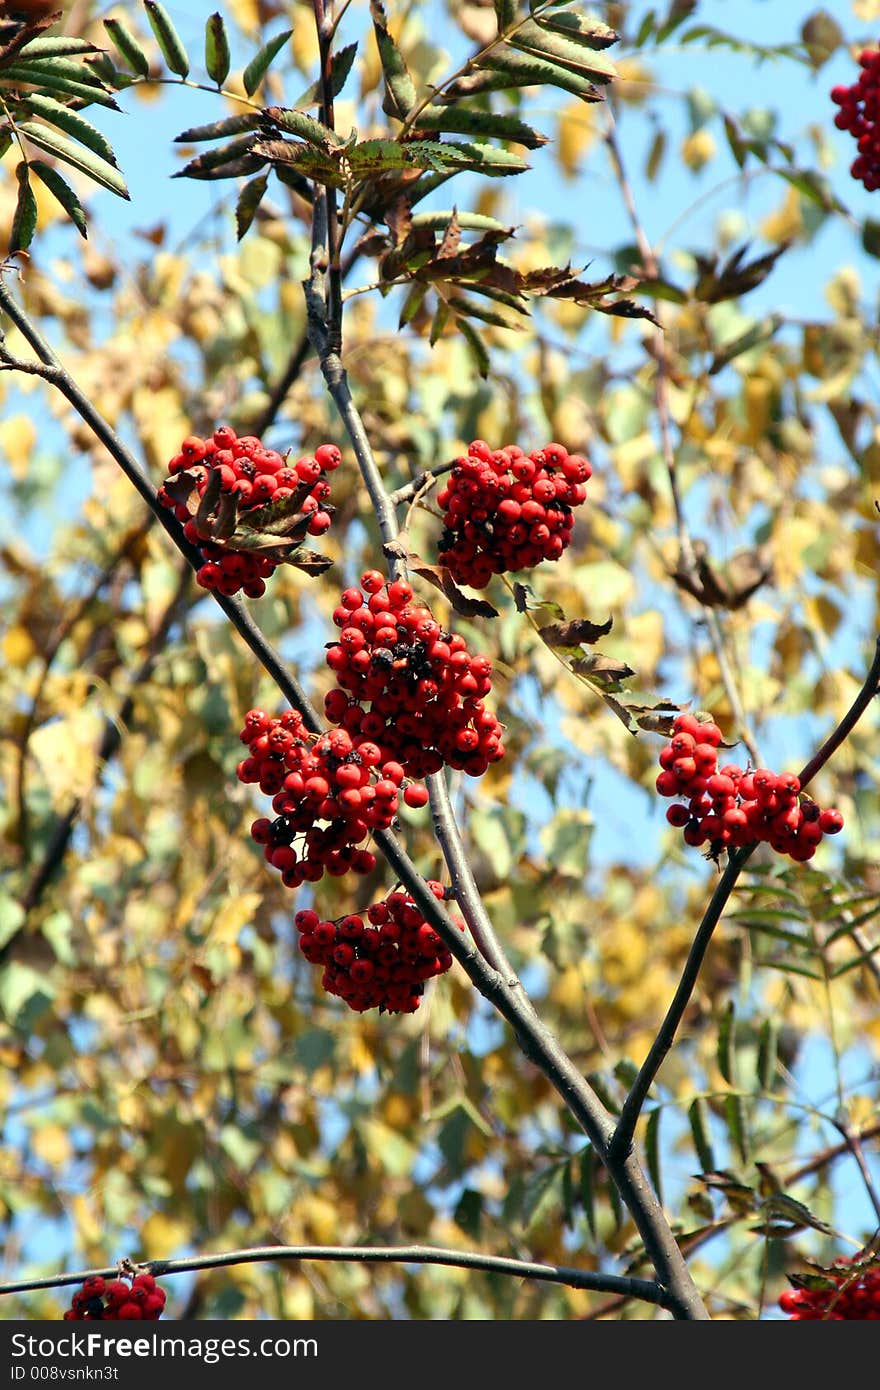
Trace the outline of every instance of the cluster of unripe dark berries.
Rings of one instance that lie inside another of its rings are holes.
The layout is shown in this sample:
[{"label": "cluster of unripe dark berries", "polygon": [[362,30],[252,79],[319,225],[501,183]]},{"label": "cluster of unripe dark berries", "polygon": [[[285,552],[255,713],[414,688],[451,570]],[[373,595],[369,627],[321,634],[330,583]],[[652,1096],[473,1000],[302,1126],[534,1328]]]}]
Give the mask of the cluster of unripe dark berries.
[{"label": "cluster of unripe dark berries", "polygon": [[834,123],[840,129],[849,131],[857,142],[858,154],[850,167],[850,172],[869,192],[880,188],[880,50],[869,50],[862,51],[858,60],[862,70],[856,82],[849,86],[837,85],[831,91],[831,100],[840,107]]},{"label": "cluster of unripe dark berries", "polygon": [[64,1320],[159,1320],[166,1302],[166,1294],[150,1273],[141,1273],[108,1281],[101,1276],[89,1276],[73,1296],[71,1306],[64,1314]]},{"label": "cluster of unripe dark berries", "polygon": [[325,476],[341,464],[341,453],[335,444],[321,444],[315,451],[291,464],[277,451],[266,448],[257,436],[238,436],[229,425],[220,426],[208,440],[192,435],[183,440],[179,453],[169,462],[166,480],[157,495],[161,504],[174,511],[188,540],[200,548],[204,562],[195,575],[199,585],[231,597],[241,590],[254,599],[265,594],[266,582],[277,566],[277,561],[254,550],[235,549],[228,541],[221,546],[199,528],[198,520],[183,503],[176,502],[166,487],[180,471],[191,470],[195,474],[199,498],[203,496],[212,474],[218,477],[220,492],[236,498],[238,513],[245,516],[274,501],[290,496],[304,485],[311,485],[300,504],[300,511],[310,517],[306,532],[312,536],[324,535],[331,523],[330,513],[323,506],[330,497],[330,485]]},{"label": "cluster of unripe dark berries", "polygon": [[843,826],[843,816],[835,809],[822,809],[802,793],[797,775],[777,774],[767,769],[745,770],[731,763],[718,768],[717,758],[723,735],[717,725],[686,713],[675,718],[672,740],[662,748],[659,759],[662,770],[656,780],[657,791],[664,797],[681,798],[665,812],[669,824],[682,829],[685,842],[692,846],[709,845],[713,856],[728,848],[736,848],[764,840],[776,851],[801,862],[811,859],[824,835],[837,833]]},{"label": "cluster of unripe dark berries", "polygon": [[823,1287],[788,1289],[779,1296],[779,1307],[793,1320],[880,1320],[880,1268],[874,1268],[859,1273],[856,1277],[844,1270],[826,1271],[827,1283]]},{"label": "cluster of unripe dark berries", "polygon": [[491,661],[470,653],[462,636],[443,630],[428,608],[413,601],[413,588],[402,579],[386,585],[380,571],[367,571],[361,578],[361,588],[346,588],[332,617],[340,631],[338,639],[328,647],[326,659],[339,685],[325,696],[324,707],[327,718],[360,741],[367,739],[379,747],[383,759],[395,759],[407,777],[425,778],[445,765],[478,777],[505,754],[501,726],[482,699],[491,689]]},{"label": "cluster of unripe dark berries", "polygon": [[[312,963],[323,965],[322,987],[329,993],[342,998],[351,1009],[361,1012],[374,1007],[390,1013],[413,1013],[419,1006],[426,981],[449,970],[453,956],[409,894],[397,889],[369,907],[364,915],[351,914],[334,921],[322,920],[314,909],[301,910],[295,917],[300,952]],[[443,900],[445,890],[437,881],[428,881],[428,886],[437,898]]]},{"label": "cluster of unripe dark berries", "polygon": [[445,514],[438,557],[456,581],[479,589],[487,585],[493,574],[532,568],[544,560],[558,560],[570,542],[574,521],[572,508],[583,504],[592,468],[584,456],[570,453],[559,443],[550,443],[528,455],[516,444],[493,450],[484,440],[475,440],[468,446],[467,455],[456,459],[446,483],[436,497]]}]

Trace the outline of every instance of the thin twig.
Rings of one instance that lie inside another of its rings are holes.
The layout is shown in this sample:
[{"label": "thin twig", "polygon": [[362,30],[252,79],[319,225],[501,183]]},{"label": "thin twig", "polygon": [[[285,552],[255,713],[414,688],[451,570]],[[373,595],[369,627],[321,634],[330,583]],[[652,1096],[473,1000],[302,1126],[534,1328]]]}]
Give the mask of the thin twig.
[{"label": "thin twig", "polygon": [[[440,1265],[562,1284],[573,1288],[615,1293],[672,1309],[676,1308],[676,1300],[655,1281],[582,1270],[570,1267],[451,1249],[422,1246],[275,1246],[271,1245],[178,1259],[149,1261],[131,1266],[159,1278],[175,1274],[251,1263],[305,1261],[423,1265]],[[81,1283],[88,1277],[118,1278],[119,1266],[79,1271],[0,1284],[0,1295],[29,1292]]]}]

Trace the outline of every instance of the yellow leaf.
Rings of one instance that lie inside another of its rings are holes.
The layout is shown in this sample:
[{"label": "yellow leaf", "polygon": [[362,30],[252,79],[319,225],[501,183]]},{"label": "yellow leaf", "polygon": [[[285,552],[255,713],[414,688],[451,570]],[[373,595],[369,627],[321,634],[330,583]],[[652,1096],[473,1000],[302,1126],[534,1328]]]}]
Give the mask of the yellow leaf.
[{"label": "yellow leaf", "polygon": [[764,218],[760,225],[761,234],[769,240],[778,243],[799,236],[803,230],[803,221],[800,198],[796,190],[790,187],[787,191],[783,202],[775,211]]},{"label": "yellow leaf", "polygon": [[167,1258],[184,1245],[190,1234],[189,1228],[184,1221],[172,1218],[163,1213],[155,1212],[146,1220],[141,1228],[141,1245],[146,1259]]},{"label": "yellow leaf", "polygon": [[100,716],[96,710],[82,709],[66,718],[55,720],[43,726],[32,735],[29,746],[47,783],[54,806],[66,805],[71,797],[82,797],[89,791],[94,779],[97,760],[97,746],[102,727]]},{"label": "yellow leaf", "polygon": [[20,625],[14,625],[4,635],[2,641],[2,648],[3,654],[9,666],[16,669],[24,668],[34,655],[36,650],[35,645],[27,629]]},{"label": "yellow leaf", "polygon": [[34,1153],[42,1160],[52,1167],[59,1168],[66,1164],[72,1156],[73,1150],[67,1131],[59,1124],[48,1124],[36,1130],[33,1134],[31,1142]]},{"label": "yellow leaf", "polygon": [[26,476],[29,462],[37,441],[36,427],[31,419],[22,415],[15,415],[0,423],[0,449],[6,456],[14,478],[19,482]]},{"label": "yellow leaf", "polygon": [[85,1247],[94,1246],[101,1243],[104,1238],[104,1228],[102,1223],[97,1217],[86,1194],[76,1194],[70,1199],[69,1210],[81,1245]]},{"label": "yellow leaf", "polygon": [[558,114],[556,147],[558,161],[564,176],[569,179],[577,177],[582,159],[597,138],[597,128],[591,114],[580,101],[574,100],[562,106]]},{"label": "yellow leaf", "polygon": [[698,172],[715,156],[717,149],[716,141],[708,130],[701,129],[686,138],[681,144],[681,156],[684,163],[692,172]]}]

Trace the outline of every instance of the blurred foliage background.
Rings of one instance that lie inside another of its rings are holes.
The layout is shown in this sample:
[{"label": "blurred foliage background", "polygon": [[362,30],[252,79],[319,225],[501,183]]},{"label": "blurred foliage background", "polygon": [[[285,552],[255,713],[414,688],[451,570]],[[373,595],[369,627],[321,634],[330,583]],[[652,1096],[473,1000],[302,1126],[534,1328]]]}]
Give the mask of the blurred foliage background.
[{"label": "blurred foliage background", "polygon": [[[355,1015],[325,996],[294,944],[293,901],[247,836],[261,803],[234,778],[241,716],[254,704],[278,711],[278,695],[81,420],[38,379],[0,375],[2,469],[0,1031],[0,1204],[5,1278],[265,1243],[437,1243],[600,1269],[646,1271],[637,1239],[558,1098],[457,969],[431,986],[414,1017]],[[880,4],[694,4],[599,4],[594,11],[619,34],[606,102],[526,86],[495,99],[550,137],[518,179],[460,178],[456,205],[517,228],[501,254],[523,273],[549,264],[640,279],[630,295],[663,325],[542,298],[515,329],[477,322],[488,372],[453,322],[430,345],[430,314],[398,326],[405,290],[375,291],[375,264],[361,252],[346,275],[344,362],[386,480],[396,488],[478,437],[531,449],[554,438],[589,455],[595,469],[568,553],[528,577],[537,598],[571,618],[615,621],[599,650],[633,669],[616,698],[710,710],[733,746],[749,731],[771,767],[797,771],[848,707],[870,663],[877,623],[878,378],[876,366],[880,214],[849,176],[850,138],[834,129],[829,86],[854,79],[859,48],[877,39]],[[846,1135],[862,1134],[865,1172],[877,1191],[880,961],[868,953],[880,908],[878,776],[873,710],[817,781],[816,797],[843,810],[847,828],[806,866],[756,854],[719,929],[676,1046],[663,1068],[638,1140],[715,1318],[770,1317],[787,1270],[854,1250],[880,1222]],[[16,291],[82,387],[159,483],[183,436],[225,422],[298,454],[332,439],[343,448],[325,576],[280,569],[253,613],[319,702],[331,679],[322,659],[339,590],[380,559],[375,519],[303,333],[310,209],[298,191],[273,179],[244,240],[235,240],[237,179],[194,185],[167,177],[198,151],[156,137],[236,113],[235,100],[169,82],[157,58],[149,76],[88,116],[115,145],[134,197],[124,209],[86,177],[70,177],[91,218],[84,242],[46,188],[34,187],[40,222]],[[644,1055],[663,1016],[717,871],[667,827],[654,788],[660,735],[627,729],[594,689],[565,669],[500,583],[490,591],[497,620],[452,618],[472,646],[496,660],[495,707],[508,730],[509,755],[477,783],[451,783],[472,864],[495,926],[547,1023],[612,1105]],[[170,1317],[559,1319],[657,1314],[582,1292],[448,1269],[254,1264],[168,1280]],[[263,102],[292,105],[317,73],[311,5],[227,0],[233,76],[266,39],[292,28],[262,87]],[[495,30],[492,4],[418,0],[386,8],[401,51],[422,85],[448,74]],[[360,45],[335,115],[364,140],[389,128],[368,7],[352,3],[338,41]],[[61,29],[107,47],[103,18],[123,17],[153,58],[156,42],[138,9],[74,0]],[[318,903],[329,917],[364,906],[394,885],[382,861],[370,881],[322,880]],[[401,836],[427,876],[444,876],[427,814],[402,808]],[[684,523],[717,584],[709,603],[676,579]],[[431,561],[441,524],[429,496],[407,516],[411,546]],[[58,1318],[65,1301],[50,1291],[5,1299],[3,1317]],[[0,173],[0,237],[11,228],[18,194],[11,147]],[[181,35],[200,52],[204,7],[167,6]],[[671,460],[682,502],[677,518],[668,480]],[[450,208],[441,188],[424,206]]]}]

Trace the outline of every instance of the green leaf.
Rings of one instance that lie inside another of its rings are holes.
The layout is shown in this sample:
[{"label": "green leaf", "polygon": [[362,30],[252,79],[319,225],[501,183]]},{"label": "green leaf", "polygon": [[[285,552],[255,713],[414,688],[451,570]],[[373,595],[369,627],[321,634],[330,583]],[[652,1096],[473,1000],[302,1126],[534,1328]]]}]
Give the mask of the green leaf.
[{"label": "green leaf", "polygon": [[37,205],[29,180],[29,170],[27,162],[23,160],[16,166],[16,175],[18,182],[18,192],[9,240],[9,249],[11,253],[26,249],[30,246],[36,229],[37,215]]},{"label": "green leaf", "polygon": [[10,896],[4,893],[0,898],[0,950],[18,933],[25,920],[26,914],[20,903]]},{"label": "green leaf", "polygon": [[724,1080],[730,1085],[734,1085],[734,1053],[735,1009],[733,1001],[729,1000],[722,1014],[719,1027],[716,1051],[716,1058],[719,1069]]},{"label": "green leaf", "polygon": [[223,17],[219,12],[215,12],[207,18],[205,30],[205,66],[209,76],[220,88],[223,84],[230,70],[230,51],[228,38]]},{"label": "green leaf", "polygon": [[[250,134],[228,142],[193,159],[181,169],[175,172],[172,177],[208,178],[230,177],[227,166],[240,164],[243,157],[251,161],[246,172],[253,172],[261,166],[262,160],[254,154],[253,158],[250,153],[254,148],[254,142]],[[223,166],[227,171],[222,174],[218,172]]]},{"label": "green leaf", "polygon": [[11,73],[22,74],[26,72],[34,75],[30,78],[37,86],[44,77],[55,76],[77,82],[82,86],[91,87],[101,90],[104,85],[101,80],[87,64],[63,58],[50,58],[36,57],[27,62],[22,55],[18,55],[16,61],[8,67],[1,69],[4,79]]},{"label": "green leaf", "polygon": [[[459,212],[456,209],[459,227],[463,230],[470,230],[504,234],[505,238],[512,236],[515,229],[487,215],[468,212]],[[445,230],[453,215],[453,210],[417,213],[412,218],[413,229],[421,227],[436,230]]]},{"label": "green leaf", "polygon": [[68,215],[82,236],[87,238],[87,224],[84,210],[75,192],[57,170],[41,161],[35,159],[30,161],[31,170],[52,193]]},{"label": "green leaf", "polygon": [[272,39],[260,49],[244,70],[242,77],[244,87],[248,96],[253,96],[260,85],[271,63],[286,44],[292,35],[293,29],[283,31]]},{"label": "green leaf", "polygon": [[143,0],[147,17],[162,54],[171,71],[185,78],[189,73],[190,65],[187,53],[166,10],[157,0]]},{"label": "green leaf", "polygon": [[[443,161],[465,166],[490,177],[497,176],[501,177],[527,171],[531,166],[517,154],[503,148],[476,142],[447,141],[443,142],[431,142],[443,152],[438,157]],[[406,146],[408,150],[416,146]],[[427,142],[419,142],[420,146]]]},{"label": "green leaf", "polygon": [[34,93],[28,95],[25,103],[29,112],[42,117],[53,125],[58,127],[81,142],[114,167],[118,167],[113,149],[106,137],[89,122],[84,116],[52,98],[41,94]]},{"label": "green leaf", "polygon": [[101,86],[97,86],[85,81],[75,80],[49,69],[38,68],[34,65],[17,65],[2,69],[0,76],[3,81],[13,83],[17,86],[23,83],[37,87],[44,91],[58,92],[81,100],[84,104],[95,103],[116,111],[122,110],[114,98]]},{"label": "green leaf", "polygon": [[199,143],[258,130],[262,121],[262,112],[249,112],[239,115],[231,116],[206,125],[189,128],[174,138],[175,143]]},{"label": "green leaf", "polygon": [[19,127],[30,142],[91,178],[97,183],[126,200],[130,197],[127,187],[121,173],[101,158],[58,133],[52,128],[24,121]]},{"label": "green leaf", "polygon": [[240,191],[237,202],[235,215],[236,219],[237,239],[241,240],[251,225],[258,207],[266,191],[269,176],[267,171],[245,184]]},{"label": "green leaf", "polygon": [[479,66],[491,69],[498,77],[485,83],[469,83],[465,90],[477,91],[518,86],[547,85],[565,90],[586,101],[602,101],[604,97],[600,90],[582,74],[533,54],[510,49],[498,52],[494,50],[479,60]]},{"label": "green leaf", "polygon": [[327,126],[305,113],[295,109],[272,106],[263,111],[263,120],[307,142],[324,151],[340,146],[341,142],[337,134]]},{"label": "green leaf", "polygon": [[727,1095],[724,1099],[724,1111],[729,1133],[736,1147],[743,1162],[747,1162],[749,1157],[749,1144],[746,1127],[745,1106],[741,1095],[736,1093]]},{"label": "green leaf", "polygon": [[777,1062],[778,1028],[772,1019],[765,1019],[762,1024],[760,1032],[756,1060],[756,1076],[759,1086],[766,1091],[771,1091],[776,1074]]},{"label": "green leaf", "polygon": [[19,52],[22,57],[50,58],[78,54],[94,54],[102,52],[98,46],[82,38],[58,35],[54,36],[39,36],[29,41],[20,48]]},{"label": "green leaf", "polygon": [[447,133],[458,133],[499,138],[519,143],[530,149],[538,148],[549,142],[549,138],[538,132],[514,115],[472,109],[455,104],[447,107],[437,106],[427,108],[420,113],[415,123],[416,128]]},{"label": "green leaf", "polygon": [[494,7],[500,34],[509,29],[517,20],[518,0],[494,0]]},{"label": "green leaf", "polygon": [[474,365],[479,375],[484,379],[488,377],[490,366],[490,361],[488,351],[473,326],[465,319],[457,317],[457,325],[464,338]]},{"label": "green leaf", "polygon": [[[565,11],[557,12],[545,10],[536,18],[540,27],[573,38],[577,37],[586,47],[595,50],[602,50],[618,42],[620,37],[614,29],[593,17]],[[531,6],[534,14],[535,5]]]},{"label": "green leaf", "polygon": [[[352,43],[334,53],[331,60],[330,79],[330,98],[335,98],[342,89],[354,63],[358,48],[357,43]],[[296,107],[316,105],[322,98],[320,82],[311,84],[295,103]]]},{"label": "green leaf", "polygon": [[428,288],[426,285],[416,282],[410,287],[401,310],[398,327],[401,328],[411,321],[415,317],[422,305],[426,296]]},{"label": "green leaf", "polygon": [[649,1175],[658,1199],[662,1205],[662,1191],[659,1138],[661,1110],[659,1105],[649,1112],[646,1123],[645,1142],[646,1161]]},{"label": "green leaf", "polygon": [[688,1118],[695,1149],[703,1172],[714,1172],[716,1167],[714,1155],[709,1136],[707,1119],[708,1113],[705,1100],[701,1097],[697,1097],[691,1104],[688,1110]]},{"label": "green leaf", "polygon": [[595,1204],[595,1155],[592,1145],[587,1145],[580,1155],[580,1170],[579,1197],[591,1234],[595,1239],[596,1233]]},{"label": "green leaf", "polygon": [[384,7],[379,0],[370,0],[370,11],[385,82],[386,92],[383,109],[388,114],[402,121],[415,105],[417,98],[416,88],[400,52],[388,29]]},{"label": "green leaf", "polygon": [[601,83],[607,83],[617,76],[616,68],[610,60],[596,53],[589,43],[573,30],[568,31],[568,36],[546,29],[530,19],[513,33],[508,42],[521,51],[535,55],[549,62],[557,63],[579,75]]},{"label": "green leaf", "polygon": [[124,61],[135,74],[146,78],[149,74],[149,59],[143,51],[134,35],[121,20],[114,18],[103,20],[103,24],[114,46]]},{"label": "green leaf", "polygon": [[522,331],[523,325],[470,300],[463,296],[450,296],[448,303],[461,319],[475,318],[489,325],[513,331]]}]

